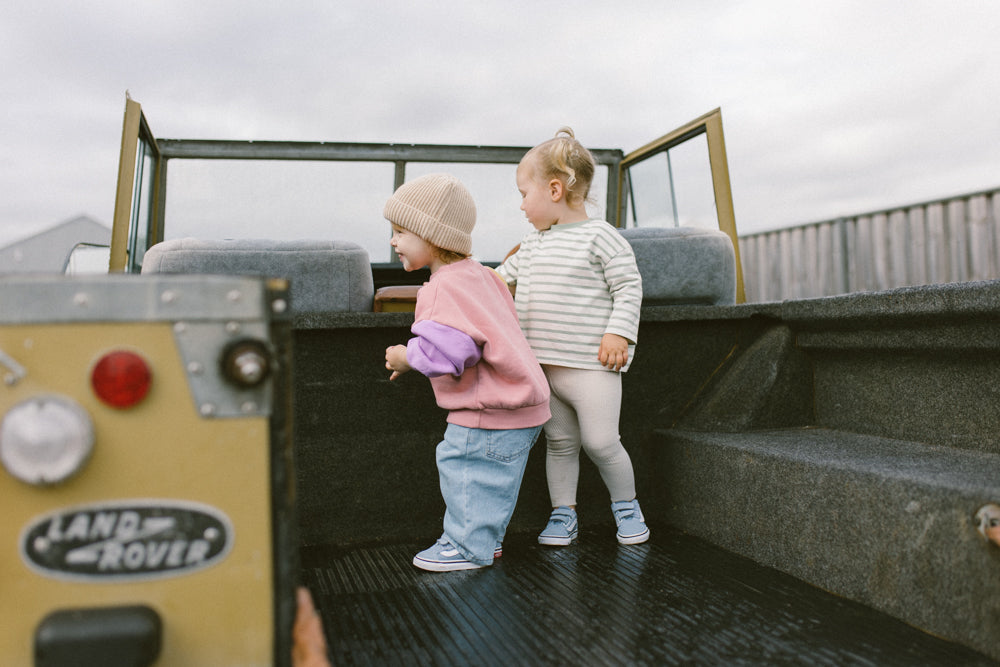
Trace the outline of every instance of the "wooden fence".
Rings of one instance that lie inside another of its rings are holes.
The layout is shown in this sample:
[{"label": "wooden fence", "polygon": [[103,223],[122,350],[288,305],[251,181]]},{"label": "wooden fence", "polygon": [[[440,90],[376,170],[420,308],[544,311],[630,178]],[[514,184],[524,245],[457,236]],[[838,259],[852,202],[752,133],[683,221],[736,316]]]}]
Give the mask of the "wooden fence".
[{"label": "wooden fence", "polygon": [[740,237],[739,241],[747,302],[760,302],[826,296],[861,291],[873,291],[902,286],[1000,279],[1000,193],[1000,188],[955,197]]}]

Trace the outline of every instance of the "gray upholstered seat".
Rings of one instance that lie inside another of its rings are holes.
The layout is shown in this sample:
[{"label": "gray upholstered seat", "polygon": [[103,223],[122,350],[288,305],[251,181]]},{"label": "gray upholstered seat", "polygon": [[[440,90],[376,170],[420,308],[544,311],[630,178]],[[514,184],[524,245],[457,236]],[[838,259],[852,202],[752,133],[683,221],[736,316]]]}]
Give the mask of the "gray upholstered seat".
[{"label": "gray upholstered seat", "polygon": [[643,305],[705,304],[714,305],[735,303],[736,285],[735,253],[729,236],[722,231],[690,227],[661,228],[657,227],[621,229],[622,234],[632,246],[643,282]]},{"label": "gray upholstered seat", "polygon": [[290,279],[290,292],[293,312],[302,314],[342,311],[371,311],[374,292],[373,280],[368,252],[359,245],[344,241],[310,240],[285,241],[256,239],[210,240],[185,238],[165,241],[151,247],[144,255],[142,273],[167,273],[253,275]]}]

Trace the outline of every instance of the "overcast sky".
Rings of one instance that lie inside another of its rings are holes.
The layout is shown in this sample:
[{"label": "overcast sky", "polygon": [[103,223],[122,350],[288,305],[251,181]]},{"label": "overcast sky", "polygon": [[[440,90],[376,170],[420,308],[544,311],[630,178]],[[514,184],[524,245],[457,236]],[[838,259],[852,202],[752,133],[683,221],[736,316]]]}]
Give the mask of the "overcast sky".
[{"label": "overcast sky", "polygon": [[995,0],[728,1],[616,0],[551,3],[515,0],[416,1],[94,0],[87,2],[6,2],[0,10],[1,146],[0,246],[81,214],[111,225],[125,90],[141,103],[158,137],[191,138],[534,145],[567,124],[587,146],[631,150],[717,107],[721,106],[738,229],[744,233],[1000,187],[1000,3]]}]

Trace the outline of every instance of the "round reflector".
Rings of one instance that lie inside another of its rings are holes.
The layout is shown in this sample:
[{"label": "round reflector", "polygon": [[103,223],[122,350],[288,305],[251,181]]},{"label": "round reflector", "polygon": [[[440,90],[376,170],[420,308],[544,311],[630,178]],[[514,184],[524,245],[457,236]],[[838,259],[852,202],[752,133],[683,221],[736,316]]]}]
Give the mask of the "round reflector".
[{"label": "round reflector", "polygon": [[43,485],[62,482],[78,472],[88,460],[94,445],[94,428],[88,413],[72,399],[58,396],[43,396],[20,402],[11,408],[0,423],[0,462],[15,477],[30,484]]},{"label": "round reflector", "polygon": [[96,364],[91,375],[91,383],[96,396],[107,405],[117,408],[129,408],[139,403],[147,394],[150,388],[152,378],[148,363],[139,355],[131,351],[117,350],[104,355]]}]

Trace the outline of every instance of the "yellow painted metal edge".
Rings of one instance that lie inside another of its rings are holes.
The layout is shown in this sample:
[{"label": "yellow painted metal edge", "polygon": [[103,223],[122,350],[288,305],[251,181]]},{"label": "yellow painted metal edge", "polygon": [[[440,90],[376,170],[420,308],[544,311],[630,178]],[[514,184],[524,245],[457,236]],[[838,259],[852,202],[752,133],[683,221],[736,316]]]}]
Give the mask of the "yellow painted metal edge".
[{"label": "yellow painted metal edge", "polygon": [[681,138],[693,132],[697,135],[705,131],[699,129],[707,125],[708,119],[714,116],[718,116],[721,124],[721,108],[717,108],[668,133],[625,155],[621,164],[623,168],[627,167],[631,164],[644,158],[647,154],[663,148],[682,143]]},{"label": "yellow painted metal edge", "polygon": [[719,228],[729,236],[733,245],[735,256],[736,286],[736,303],[745,303],[745,291],[738,236],[735,220],[735,216],[722,123],[721,111],[717,109],[705,119],[707,139]]},{"label": "yellow painted metal edge", "polygon": [[124,272],[127,262],[128,234],[131,216],[136,160],[141,114],[141,105],[130,99],[126,93],[126,105],[124,114],[113,222],[109,268],[109,272]]}]

